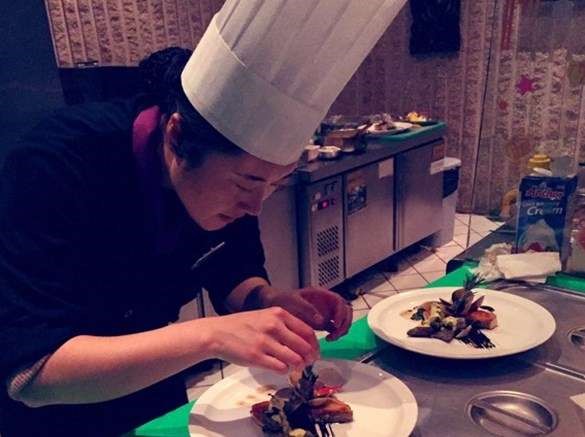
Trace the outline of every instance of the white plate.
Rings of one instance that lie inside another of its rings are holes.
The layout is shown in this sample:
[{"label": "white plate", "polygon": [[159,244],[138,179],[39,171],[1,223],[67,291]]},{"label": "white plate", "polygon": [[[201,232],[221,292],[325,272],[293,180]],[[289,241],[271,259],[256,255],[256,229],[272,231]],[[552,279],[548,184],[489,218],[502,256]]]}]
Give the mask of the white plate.
[{"label": "white plate", "polygon": [[[334,424],[333,429],[336,436],[360,437],[365,436],[386,437],[408,437],[417,422],[417,406],[415,398],[407,386],[394,376],[372,366],[357,362],[337,360],[316,362],[315,368],[317,372],[325,368],[335,368],[346,382],[341,393],[335,396],[350,405],[354,414],[354,421],[346,424]],[[287,377],[266,371],[246,368],[224,379],[207,390],[198,400],[192,409],[189,421],[190,436],[219,436],[262,437],[261,428],[253,422],[249,413],[251,405],[269,399],[268,393],[274,393],[274,387],[280,388],[288,386]]]},{"label": "white plate", "polygon": [[555,332],[556,324],[552,315],[543,307],[527,299],[503,292],[477,288],[477,296],[485,296],[484,304],[494,308],[498,321],[498,327],[484,332],[497,347],[489,349],[478,349],[455,340],[448,344],[438,339],[407,337],[407,331],[421,323],[401,316],[402,312],[428,301],[433,301],[441,298],[450,301],[452,292],[458,288],[452,287],[415,290],[394,295],[376,304],[368,314],[368,324],[375,334],[391,344],[414,352],[437,357],[459,359],[478,359],[505,356],[523,352],[538,346],[547,341]]},{"label": "white plate", "polygon": [[387,130],[383,131],[379,131],[373,130],[371,126],[366,130],[367,134],[371,136],[386,136],[399,134],[404,132],[415,126],[411,123],[405,122],[393,122],[394,126],[395,124],[395,129]]}]

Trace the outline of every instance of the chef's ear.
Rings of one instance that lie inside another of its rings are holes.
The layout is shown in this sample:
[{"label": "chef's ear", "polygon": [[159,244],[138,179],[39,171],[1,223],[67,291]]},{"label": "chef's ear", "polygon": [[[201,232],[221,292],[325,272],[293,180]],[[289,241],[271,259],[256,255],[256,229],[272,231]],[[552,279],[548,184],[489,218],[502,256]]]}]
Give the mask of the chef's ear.
[{"label": "chef's ear", "polygon": [[179,163],[184,159],[175,153],[181,141],[182,137],[182,125],[183,119],[180,113],[174,111],[168,118],[164,123],[164,138],[163,142],[164,142],[165,153],[171,152],[174,156],[174,158]]},{"label": "chef's ear", "polygon": [[166,121],[164,128],[165,137],[168,142],[174,146],[180,142],[181,136],[181,130],[182,118],[181,113],[175,112],[170,115]]}]

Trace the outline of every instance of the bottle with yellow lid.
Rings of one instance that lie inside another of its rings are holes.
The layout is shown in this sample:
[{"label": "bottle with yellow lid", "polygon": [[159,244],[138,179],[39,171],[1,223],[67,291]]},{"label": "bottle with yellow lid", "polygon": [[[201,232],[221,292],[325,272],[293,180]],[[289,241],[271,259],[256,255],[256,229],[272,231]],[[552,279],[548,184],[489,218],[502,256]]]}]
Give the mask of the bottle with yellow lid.
[{"label": "bottle with yellow lid", "polygon": [[541,153],[537,153],[529,159],[527,167],[531,170],[537,168],[541,168],[545,169],[550,170],[551,164],[551,159],[548,155]]}]

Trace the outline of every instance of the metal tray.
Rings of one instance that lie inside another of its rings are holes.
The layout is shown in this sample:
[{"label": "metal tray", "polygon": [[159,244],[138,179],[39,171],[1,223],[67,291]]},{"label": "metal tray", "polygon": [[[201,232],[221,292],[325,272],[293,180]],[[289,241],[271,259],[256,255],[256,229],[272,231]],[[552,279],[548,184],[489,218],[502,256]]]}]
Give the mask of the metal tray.
[{"label": "metal tray", "polygon": [[364,361],[389,372],[399,378],[413,391],[419,405],[419,418],[412,437],[518,436],[546,435],[559,437],[585,435],[585,410],[577,406],[570,398],[585,392],[585,329],[581,332],[578,328],[585,328],[585,297],[568,292],[541,287],[514,287],[505,291],[530,299],[547,308],[557,320],[557,329],[554,335],[547,343],[531,351],[511,357],[477,361],[448,360],[429,357],[406,351],[389,345]]}]

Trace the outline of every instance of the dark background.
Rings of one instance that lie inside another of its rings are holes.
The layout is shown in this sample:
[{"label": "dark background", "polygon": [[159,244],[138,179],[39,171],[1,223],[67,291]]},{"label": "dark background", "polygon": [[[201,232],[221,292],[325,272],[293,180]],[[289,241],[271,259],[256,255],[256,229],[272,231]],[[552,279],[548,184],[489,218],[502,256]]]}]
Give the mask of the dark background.
[{"label": "dark background", "polygon": [[46,11],[42,1],[11,2],[3,0],[0,3],[0,28],[3,32],[0,36],[0,161],[18,137],[35,125],[42,117],[59,107],[91,100],[102,100],[115,97],[132,95],[138,91],[138,81],[137,68],[129,67],[114,67],[58,69],[55,60]]}]

